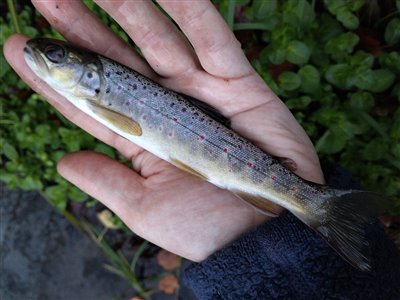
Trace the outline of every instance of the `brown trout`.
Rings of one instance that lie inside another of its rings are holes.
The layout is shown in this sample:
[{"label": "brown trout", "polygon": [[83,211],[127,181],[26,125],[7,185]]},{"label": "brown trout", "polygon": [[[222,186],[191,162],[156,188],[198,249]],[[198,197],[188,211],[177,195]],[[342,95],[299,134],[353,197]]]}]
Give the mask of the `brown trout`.
[{"label": "brown trout", "polygon": [[287,209],[322,236],[344,259],[357,268],[365,271],[371,268],[368,243],[365,237],[365,227],[387,207],[388,201],[377,193],[355,190],[340,190],[312,183],[302,179],[281,165],[277,160],[234,132],[225,124],[217,113],[198,100],[192,99],[169,90],[133,70],[105,57],[61,41],[46,39],[34,39],[27,42],[24,52],[25,61],[35,73],[50,86],[80,109],[118,134],[172,164],[221,188],[229,190],[264,213],[274,214],[272,202]]}]

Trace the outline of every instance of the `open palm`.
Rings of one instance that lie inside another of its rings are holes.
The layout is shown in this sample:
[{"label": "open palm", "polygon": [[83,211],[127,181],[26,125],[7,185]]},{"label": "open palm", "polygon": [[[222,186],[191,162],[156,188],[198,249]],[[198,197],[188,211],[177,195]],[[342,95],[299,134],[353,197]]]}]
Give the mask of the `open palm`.
[{"label": "open palm", "polygon": [[[204,101],[215,107],[231,120],[232,128],[272,155],[292,159],[295,163],[294,171],[305,179],[322,183],[323,177],[313,146],[303,130],[286,107],[272,92],[253,69],[244,55],[237,40],[215,8],[209,1],[157,1],[179,26],[182,32],[149,1],[95,1],[120,24],[139,47],[146,60],[142,60],[133,50],[106,27],[79,1],[37,1],[33,3],[52,25],[71,42],[97,52],[125,64],[169,88]],[[16,34],[7,41],[4,51],[7,59],[21,77],[69,119],[93,135],[114,147],[133,162],[133,170],[105,156],[91,152],[81,152],[68,155],[59,163],[58,170],[67,179],[108,206],[137,234],[166,249],[189,259],[199,261],[238,237],[242,233],[265,221],[267,217],[241,201],[228,191],[223,190],[179,170],[114,133],[80,111],[35,76],[24,62],[22,52],[27,38]]]}]

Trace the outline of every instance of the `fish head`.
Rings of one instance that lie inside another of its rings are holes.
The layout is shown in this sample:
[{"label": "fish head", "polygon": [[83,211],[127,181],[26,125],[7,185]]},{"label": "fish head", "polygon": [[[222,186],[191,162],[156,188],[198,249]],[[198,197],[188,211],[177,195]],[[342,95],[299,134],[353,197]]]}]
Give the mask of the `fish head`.
[{"label": "fish head", "polygon": [[83,99],[97,100],[101,91],[102,79],[102,65],[97,55],[89,51],[71,45],[59,40],[40,38],[28,40],[24,52],[24,58],[26,62],[35,74],[64,96],[73,96],[74,98]]}]

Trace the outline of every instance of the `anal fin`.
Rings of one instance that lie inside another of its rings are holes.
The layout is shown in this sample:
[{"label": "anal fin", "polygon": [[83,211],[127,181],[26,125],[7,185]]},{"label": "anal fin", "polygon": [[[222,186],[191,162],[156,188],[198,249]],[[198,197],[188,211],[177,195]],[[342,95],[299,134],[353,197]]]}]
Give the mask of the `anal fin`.
[{"label": "anal fin", "polygon": [[282,212],[283,208],[266,199],[259,196],[254,195],[242,192],[234,191],[232,192],[238,197],[246,202],[247,202],[265,214],[272,217],[276,217]]},{"label": "anal fin", "polygon": [[177,159],[173,158],[171,158],[170,161],[171,163],[180,169],[201,179],[206,180],[208,180],[208,177],[199,172],[186,164]]}]

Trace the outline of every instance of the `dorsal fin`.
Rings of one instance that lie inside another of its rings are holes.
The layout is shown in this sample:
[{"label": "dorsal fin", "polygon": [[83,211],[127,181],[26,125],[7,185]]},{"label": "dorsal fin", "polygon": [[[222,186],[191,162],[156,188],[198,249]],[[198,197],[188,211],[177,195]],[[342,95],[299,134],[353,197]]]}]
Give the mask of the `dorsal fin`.
[{"label": "dorsal fin", "polygon": [[214,107],[206,103],[192,97],[184,95],[184,96],[192,105],[196,107],[216,121],[230,128],[230,119],[229,119],[220,113],[222,112],[219,111]]}]

